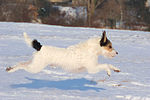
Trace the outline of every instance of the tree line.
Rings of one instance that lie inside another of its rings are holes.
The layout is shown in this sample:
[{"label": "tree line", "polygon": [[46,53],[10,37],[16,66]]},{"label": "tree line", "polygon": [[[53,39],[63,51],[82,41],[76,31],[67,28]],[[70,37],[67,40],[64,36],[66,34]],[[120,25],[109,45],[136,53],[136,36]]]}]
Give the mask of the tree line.
[{"label": "tree line", "polygon": [[[65,11],[64,13],[60,13],[60,11],[55,7],[47,0],[0,0],[0,21],[17,22],[39,22],[44,24],[57,25],[83,27],[111,28],[130,29],[134,29],[149,30],[150,32],[150,7],[146,6],[146,4],[147,0],[83,0],[82,4],[78,5],[76,5],[76,8],[81,6],[85,7],[86,11],[85,16],[88,16],[85,18],[79,18],[81,17],[76,18],[71,22],[69,23],[65,21],[69,19],[63,19],[65,18],[59,16],[65,16]],[[69,5],[66,6],[74,7],[75,6]]]}]

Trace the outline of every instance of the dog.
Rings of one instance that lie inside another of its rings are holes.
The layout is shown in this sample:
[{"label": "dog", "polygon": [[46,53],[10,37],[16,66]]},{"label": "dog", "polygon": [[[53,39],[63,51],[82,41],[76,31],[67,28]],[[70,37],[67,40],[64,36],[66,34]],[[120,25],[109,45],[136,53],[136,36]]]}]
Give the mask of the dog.
[{"label": "dog", "polygon": [[62,48],[50,46],[42,45],[35,39],[33,40],[28,37],[27,33],[24,32],[23,35],[27,44],[31,46],[35,49],[38,50],[34,53],[33,54],[33,58],[27,62],[21,62],[11,67],[7,67],[6,71],[10,73],[11,72],[18,71],[16,70],[22,69],[26,70],[28,72],[33,73],[37,73],[41,71],[47,66],[49,65],[53,67],[60,67],[65,70],[71,72],[75,73],[79,73],[85,71],[86,71],[93,74],[97,73],[102,70],[104,70],[107,72],[108,76],[111,76],[111,70],[115,71],[116,72],[120,72],[121,70],[117,68],[110,64],[99,64],[98,60],[98,56],[101,55],[105,57],[112,58],[116,56],[118,54],[112,46],[112,44],[108,38],[107,40],[106,32],[105,30],[102,34],[102,37],[92,38],[81,43],[74,45],[72,45],[67,48]]}]

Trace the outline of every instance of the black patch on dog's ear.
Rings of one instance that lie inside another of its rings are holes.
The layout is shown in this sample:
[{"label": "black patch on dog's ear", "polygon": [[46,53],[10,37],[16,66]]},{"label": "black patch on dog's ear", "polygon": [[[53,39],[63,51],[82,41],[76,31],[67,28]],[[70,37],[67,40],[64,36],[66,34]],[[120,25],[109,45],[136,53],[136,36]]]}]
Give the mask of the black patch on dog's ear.
[{"label": "black patch on dog's ear", "polygon": [[107,39],[106,32],[107,31],[104,31],[100,42],[100,46],[108,46],[106,45],[110,43],[111,42]]},{"label": "black patch on dog's ear", "polygon": [[32,42],[32,44],[33,48],[37,50],[37,51],[41,51],[40,50],[42,46],[40,43],[41,42],[38,42],[35,38]]}]

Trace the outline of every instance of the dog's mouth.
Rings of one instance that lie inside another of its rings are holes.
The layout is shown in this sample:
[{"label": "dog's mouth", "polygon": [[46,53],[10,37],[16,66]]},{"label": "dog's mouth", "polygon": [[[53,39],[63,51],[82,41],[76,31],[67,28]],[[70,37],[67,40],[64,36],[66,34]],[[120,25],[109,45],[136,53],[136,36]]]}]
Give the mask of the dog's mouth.
[{"label": "dog's mouth", "polygon": [[115,55],[110,53],[108,53],[108,56],[111,60],[111,58],[115,57]]},{"label": "dog's mouth", "polygon": [[116,56],[111,56],[112,58]]},{"label": "dog's mouth", "polygon": [[111,58],[115,57],[117,53],[113,51],[112,53],[112,51],[110,52],[106,51],[104,54],[104,57],[107,57],[111,59]]},{"label": "dog's mouth", "polygon": [[109,56],[110,59],[116,56]]},{"label": "dog's mouth", "polygon": [[113,51],[108,53],[108,57],[111,58],[115,57],[118,53],[119,52]]}]

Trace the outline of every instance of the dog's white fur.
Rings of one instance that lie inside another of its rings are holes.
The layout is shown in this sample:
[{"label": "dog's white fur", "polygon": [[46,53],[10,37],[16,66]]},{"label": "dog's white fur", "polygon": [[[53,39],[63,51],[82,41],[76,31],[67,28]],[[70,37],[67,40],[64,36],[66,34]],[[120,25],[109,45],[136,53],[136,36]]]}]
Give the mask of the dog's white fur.
[{"label": "dog's white fur", "polygon": [[[121,71],[117,68],[109,64],[99,64],[98,61],[98,56],[100,55],[111,58],[115,56],[116,55],[116,51],[113,49],[112,48],[111,52],[100,46],[100,43],[101,37],[96,37],[98,38],[93,38],[81,43],[74,45],[70,46],[67,48],[61,48],[50,46],[43,45],[40,51],[36,51],[33,55],[33,58],[28,62],[22,62],[12,67],[8,67],[12,70],[7,71],[9,72],[13,72],[19,69],[23,69],[31,73],[37,73],[44,69],[45,67],[49,65],[51,66],[60,67],[65,70],[71,72],[80,72],[87,71],[90,73],[96,73],[102,70],[105,70],[109,76],[111,75],[111,71],[109,70],[113,70],[117,72],[119,72]],[[24,37],[27,44],[32,45],[32,41],[24,31]]]}]

